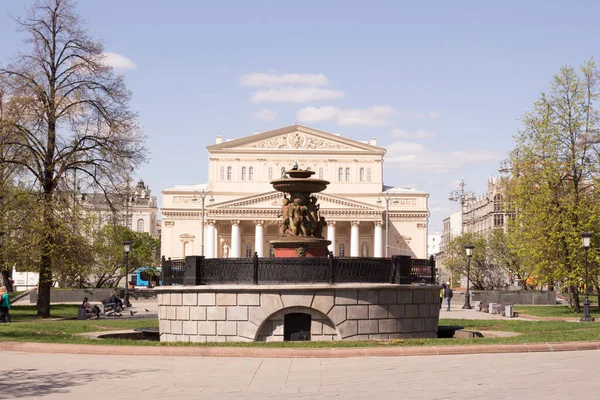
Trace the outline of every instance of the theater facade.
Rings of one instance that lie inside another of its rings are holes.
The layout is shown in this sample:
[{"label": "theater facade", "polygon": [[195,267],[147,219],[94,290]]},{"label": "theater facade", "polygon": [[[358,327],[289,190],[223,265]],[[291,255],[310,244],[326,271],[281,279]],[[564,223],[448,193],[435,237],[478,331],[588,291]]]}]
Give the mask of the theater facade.
[{"label": "theater facade", "polygon": [[203,255],[208,258],[225,257],[250,257],[256,252],[259,257],[268,257],[274,252],[269,242],[278,236],[283,193],[275,191],[269,182],[279,178],[296,164],[301,169],[309,169],[315,172],[313,177],[331,182],[326,191],[316,194],[321,213],[327,220],[326,238],[332,242],[328,249],[340,257],[381,257],[396,255],[408,255],[414,258],[426,258],[427,248],[428,194],[413,188],[395,188],[384,184],[383,165],[386,149],[377,146],[375,137],[363,142],[298,125],[295,125],[230,140],[217,136],[216,143],[207,147],[209,158],[207,184],[179,185],[162,191],[162,255],[168,258],[181,258],[192,255]]}]

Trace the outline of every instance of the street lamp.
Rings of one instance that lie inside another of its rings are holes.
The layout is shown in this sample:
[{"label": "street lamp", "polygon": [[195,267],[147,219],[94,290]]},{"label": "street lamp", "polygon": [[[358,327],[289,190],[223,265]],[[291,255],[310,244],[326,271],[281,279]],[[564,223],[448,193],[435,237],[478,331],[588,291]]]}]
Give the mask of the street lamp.
[{"label": "street lamp", "polygon": [[472,244],[468,244],[464,247],[466,252],[467,260],[467,285],[465,298],[465,302],[462,308],[465,309],[471,309],[470,300],[470,263],[474,247]]},{"label": "street lamp", "polygon": [[[204,225],[205,217],[205,200],[206,196],[210,193],[210,191],[206,189],[202,189],[200,194],[202,210],[201,213],[201,228],[202,226],[201,235],[201,255],[204,256],[204,233],[205,229]],[[211,196],[212,197],[208,200],[212,203],[215,199]],[[197,201],[197,199],[194,195],[193,201]]]},{"label": "street lamp", "polygon": [[125,257],[125,263],[126,267],[125,272],[125,293],[124,306],[127,307],[131,307],[131,304],[129,300],[128,283],[128,279],[129,259],[129,255],[131,248],[131,241],[127,240],[122,244],[124,245]]},{"label": "street lamp", "polygon": [[464,231],[464,205],[466,201],[474,200],[476,195],[472,192],[465,191],[465,184],[462,179],[459,185],[460,190],[455,190],[451,191],[449,196],[449,200],[454,201],[459,201],[461,208],[461,236]]},{"label": "street lamp", "polygon": [[[385,257],[388,258],[389,256],[389,227],[388,229],[389,221],[389,202],[391,197],[389,193],[385,192],[383,192],[386,204],[385,215],[386,213],[385,222],[386,237],[385,240],[386,240],[385,245]],[[378,198],[377,202],[379,206],[381,203],[381,198]]]},{"label": "street lamp", "polygon": [[585,256],[584,260],[585,264],[585,290],[584,311],[580,321],[585,322],[591,322],[595,320],[590,314],[589,290],[588,287],[588,250],[590,246],[590,241],[592,234],[588,232],[583,232],[581,235],[582,241],[582,245],[585,251]]}]

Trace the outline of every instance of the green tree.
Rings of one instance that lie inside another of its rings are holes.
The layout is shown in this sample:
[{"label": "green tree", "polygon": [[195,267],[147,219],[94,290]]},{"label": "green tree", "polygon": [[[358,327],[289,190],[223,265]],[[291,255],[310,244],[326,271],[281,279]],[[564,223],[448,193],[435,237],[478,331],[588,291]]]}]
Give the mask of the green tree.
[{"label": "green tree", "polygon": [[516,139],[516,146],[511,155],[512,177],[507,187],[508,193],[516,208],[516,216],[511,227],[515,239],[512,245],[536,284],[551,284],[562,281],[568,289],[570,302],[576,313],[580,311],[578,291],[583,275],[583,253],[580,236],[586,230],[598,233],[599,206],[596,200],[599,155],[598,116],[596,105],[598,98],[598,71],[594,62],[590,61],[581,66],[579,75],[574,68],[565,65],[554,78],[550,91],[542,94],[534,106],[534,110],[523,117],[523,128]]},{"label": "green tree", "polygon": [[72,0],[39,0],[30,9],[25,17],[16,19],[18,28],[25,33],[24,48],[8,65],[0,68],[0,84],[9,99],[5,105],[13,110],[5,114],[0,121],[2,145],[11,150],[2,156],[0,162],[21,165],[36,182],[41,194],[41,215],[38,316],[50,317],[50,290],[53,280],[53,257],[59,249],[57,245],[62,240],[57,235],[62,210],[58,190],[72,172],[77,171],[81,181],[105,193],[116,192],[131,170],[144,160],[143,136],[138,127],[136,114],[129,109],[130,94],[121,77],[117,77],[105,62],[102,44],[89,36],[80,17],[74,11],[76,3]]},{"label": "green tree", "polygon": [[157,262],[155,255],[160,247],[159,241],[151,237],[148,233],[138,232],[134,232],[124,226],[116,225],[106,225],[99,231],[94,240],[94,250],[96,257],[94,265],[91,270],[92,284],[98,287],[114,287],[125,276],[125,263],[124,242],[127,240],[131,241],[131,250],[129,256],[129,264],[128,275],[133,273],[141,266],[156,267]]}]

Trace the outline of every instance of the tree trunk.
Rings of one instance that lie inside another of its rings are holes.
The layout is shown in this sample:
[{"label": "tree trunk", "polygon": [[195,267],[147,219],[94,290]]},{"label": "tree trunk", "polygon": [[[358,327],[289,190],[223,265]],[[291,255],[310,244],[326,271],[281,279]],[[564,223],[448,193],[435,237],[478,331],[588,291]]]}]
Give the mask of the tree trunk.
[{"label": "tree trunk", "polygon": [[569,287],[569,296],[570,302],[572,305],[574,313],[580,313],[581,311],[579,299],[579,292],[576,286],[572,284]]}]

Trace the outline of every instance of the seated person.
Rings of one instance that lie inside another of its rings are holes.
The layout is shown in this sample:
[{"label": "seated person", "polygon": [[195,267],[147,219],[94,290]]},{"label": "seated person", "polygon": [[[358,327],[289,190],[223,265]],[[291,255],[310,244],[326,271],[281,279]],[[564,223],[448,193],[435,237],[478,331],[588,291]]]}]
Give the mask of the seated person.
[{"label": "seated person", "polygon": [[88,297],[84,297],[83,303],[82,303],[81,307],[85,309],[87,314],[91,315],[95,314],[97,318],[99,318],[100,312],[100,308],[96,305],[91,305],[88,300]]},{"label": "seated person", "polygon": [[115,306],[115,311],[117,311],[117,307],[119,307],[122,309],[124,309],[123,302],[119,297],[118,295],[118,291],[115,289],[113,292],[113,293],[108,302],[110,304],[114,304]]}]

